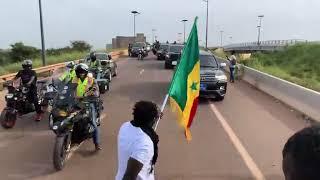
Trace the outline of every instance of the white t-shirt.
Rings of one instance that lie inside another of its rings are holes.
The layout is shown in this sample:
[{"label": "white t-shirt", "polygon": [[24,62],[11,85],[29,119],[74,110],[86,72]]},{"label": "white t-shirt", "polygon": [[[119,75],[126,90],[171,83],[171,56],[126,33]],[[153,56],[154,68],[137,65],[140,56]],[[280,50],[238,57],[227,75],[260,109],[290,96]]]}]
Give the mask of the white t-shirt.
[{"label": "white t-shirt", "polygon": [[130,157],[142,163],[143,167],[138,175],[137,180],[154,180],[154,173],[150,174],[151,166],[151,162],[154,154],[154,150],[153,143],[149,136],[142,131],[142,129],[134,126],[129,122],[125,122],[121,127],[119,131],[118,138],[118,170],[116,175],[115,180],[122,180],[125,173],[127,167],[127,163]]}]

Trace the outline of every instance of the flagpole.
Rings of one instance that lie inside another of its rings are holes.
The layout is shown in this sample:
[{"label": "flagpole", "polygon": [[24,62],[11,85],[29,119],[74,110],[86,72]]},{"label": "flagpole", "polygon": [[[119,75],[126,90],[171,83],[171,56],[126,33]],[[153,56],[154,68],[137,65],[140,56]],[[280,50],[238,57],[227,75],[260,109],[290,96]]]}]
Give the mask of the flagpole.
[{"label": "flagpole", "polygon": [[154,129],[156,132],[160,119],[161,121],[162,115],[162,114],[167,103],[169,97],[169,93],[168,95],[167,93],[164,99],[163,103],[160,110],[161,114],[158,119],[155,125]]}]

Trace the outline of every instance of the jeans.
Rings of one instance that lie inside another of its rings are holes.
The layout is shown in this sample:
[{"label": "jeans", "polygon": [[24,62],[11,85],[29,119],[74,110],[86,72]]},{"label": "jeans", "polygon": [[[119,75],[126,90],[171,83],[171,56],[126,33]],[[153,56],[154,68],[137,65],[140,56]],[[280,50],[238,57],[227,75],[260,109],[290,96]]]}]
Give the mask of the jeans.
[{"label": "jeans", "polygon": [[234,67],[230,67],[230,81],[233,82],[234,82],[235,78],[234,75],[235,71],[234,73],[235,69]]},{"label": "jeans", "polygon": [[99,131],[99,129],[96,122],[97,118],[96,108],[94,104],[92,102],[91,104],[90,107],[91,105],[92,117],[92,123],[95,129],[94,128],[93,137],[93,142],[95,145],[100,144]]}]

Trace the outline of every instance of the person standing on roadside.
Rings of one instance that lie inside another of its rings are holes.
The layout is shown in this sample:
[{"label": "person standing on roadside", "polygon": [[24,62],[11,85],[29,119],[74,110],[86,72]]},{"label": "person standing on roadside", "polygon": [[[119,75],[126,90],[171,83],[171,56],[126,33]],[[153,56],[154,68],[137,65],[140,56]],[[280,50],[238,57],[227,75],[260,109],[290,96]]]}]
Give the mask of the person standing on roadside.
[{"label": "person standing on roadside", "polygon": [[121,127],[119,131],[118,138],[118,170],[116,175],[115,180],[154,180],[154,166],[157,160],[158,156],[158,146],[159,138],[155,131],[154,131],[153,127],[160,115],[157,105],[151,102],[145,101],[140,101],[135,104],[133,110],[133,120],[129,122],[125,122]]},{"label": "person standing on roadside", "polygon": [[301,130],[289,138],[285,145],[282,153],[283,157],[282,166],[285,177],[285,180],[320,180],[320,123],[316,123],[310,127],[305,128]]},{"label": "person standing on roadside", "polygon": [[230,82],[233,83],[234,83],[235,77],[235,71],[237,63],[237,59],[236,58],[234,50],[233,52],[232,50],[230,58],[227,56],[226,56],[229,62],[230,76]]}]

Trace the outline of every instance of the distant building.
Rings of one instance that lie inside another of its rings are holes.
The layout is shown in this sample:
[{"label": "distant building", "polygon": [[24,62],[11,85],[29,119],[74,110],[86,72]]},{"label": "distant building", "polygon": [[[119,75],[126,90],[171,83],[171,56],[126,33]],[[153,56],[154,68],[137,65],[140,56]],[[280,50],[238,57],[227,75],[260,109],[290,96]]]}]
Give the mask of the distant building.
[{"label": "distant building", "polygon": [[137,36],[136,37],[128,36],[116,36],[116,37],[112,39],[112,48],[127,48],[130,42],[132,45],[132,43],[137,42],[146,42],[146,38],[143,33],[137,33]]}]

